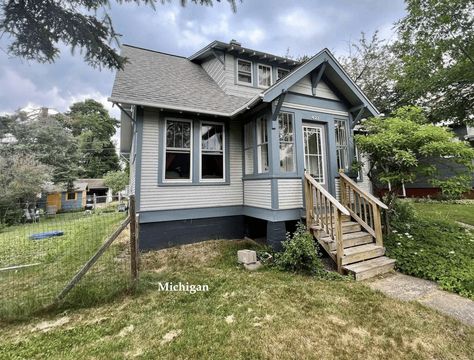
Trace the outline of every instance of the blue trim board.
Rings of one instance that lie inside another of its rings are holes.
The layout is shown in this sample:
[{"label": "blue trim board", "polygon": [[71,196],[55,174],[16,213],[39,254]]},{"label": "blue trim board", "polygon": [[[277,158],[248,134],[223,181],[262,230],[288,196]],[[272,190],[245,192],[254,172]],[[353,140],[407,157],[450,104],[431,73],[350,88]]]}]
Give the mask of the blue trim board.
[{"label": "blue trim board", "polygon": [[137,136],[136,153],[135,176],[135,188],[136,210],[137,212],[140,211],[141,181],[141,175],[142,155],[143,133],[144,108],[140,106],[136,106],[136,126]]},{"label": "blue trim board", "polygon": [[244,215],[268,221],[283,221],[298,220],[302,217],[303,209],[297,209],[277,210],[238,205],[236,206],[214,207],[203,208],[183,209],[166,210],[146,211],[140,212],[140,223],[150,223],[167,221],[200,219],[207,218],[233,216]]}]

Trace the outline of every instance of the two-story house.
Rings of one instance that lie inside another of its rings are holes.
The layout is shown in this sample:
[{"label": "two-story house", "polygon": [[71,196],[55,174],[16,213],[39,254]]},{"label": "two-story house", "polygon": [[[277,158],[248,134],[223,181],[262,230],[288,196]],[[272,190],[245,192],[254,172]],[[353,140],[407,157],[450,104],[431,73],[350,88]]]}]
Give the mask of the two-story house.
[{"label": "two-story house", "polygon": [[[291,224],[305,217],[327,251],[341,266],[350,264],[350,247],[358,262],[371,259],[385,260],[380,242],[372,243],[380,233],[376,227],[377,217],[364,218],[362,211],[369,213],[370,205],[379,206],[369,192],[368,178],[363,176],[359,184],[351,183],[364,195],[349,196],[352,188],[345,182],[344,194],[340,194],[342,172],[349,170],[355,155],[352,129],[363,117],[378,116],[378,111],[348,75],[330,52],[325,48],[304,63],[248,48],[233,40],[229,43],[215,41],[187,58],[127,45],[122,46],[122,53],[128,60],[124,70],[117,72],[110,101],[121,107],[121,151],[129,156],[131,173],[130,186],[136,198],[140,224],[140,249],[162,248],[174,245],[210,239],[240,238],[247,234],[264,235],[270,245],[278,248]],[[332,233],[338,229],[338,219],[343,222],[338,238]],[[313,211],[304,211],[310,196]],[[337,238],[344,246],[335,250]],[[357,253],[352,248],[366,246]]]}]

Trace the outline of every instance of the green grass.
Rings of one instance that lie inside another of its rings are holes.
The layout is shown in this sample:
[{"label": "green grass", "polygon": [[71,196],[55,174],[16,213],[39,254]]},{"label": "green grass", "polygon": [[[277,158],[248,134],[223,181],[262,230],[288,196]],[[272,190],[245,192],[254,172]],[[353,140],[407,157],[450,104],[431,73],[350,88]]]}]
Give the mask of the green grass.
[{"label": "green grass", "polygon": [[[14,319],[29,316],[43,307],[49,305],[73,276],[97,250],[105,239],[124,218],[124,214],[114,213],[103,213],[87,216],[82,213],[64,213],[52,218],[43,219],[40,223],[19,225],[5,228],[0,233],[0,268],[31,264],[35,266],[13,270],[6,270],[0,271],[0,318]],[[114,292],[114,288],[123,276],[126,263],[122,264],[116,259],[125,251],[124,243],[117,242],[104,256],[67,299],[69,305],[79,306],[89,304],[93,301],[109,298]],[[53,230],[63,230],[65,235],[36,241],[29,238],[32,234]]]},{"label": "green grass", "polygon": [[[415,218],[402,221],[396,221],[392,224],[394,232],[383,240],[389,256],[397,260],[396,267],[401,271],[407,274],[438,282],[443,289],[454,292],[474,300],[474,232],[458,225],[454,221],[465,219],[462,215],[474,210],[473,205],[439,204],[431,202],[426,204],[414,203],[416,209]],[[443,209],[449,209],[449,214],[442,213]],[[405,204],[410,207],[410,202]]]},{"label": "green grass", "polygon": [[[328,281],[266,269],[250,273],[236,264],[236,250],[243,248],[256,248],[254,243],[243,241],[211,241],[205,243],[145,254],[142,258],[142,272],[139,292],[93,308],[73,310],[16,324],[4,324],[0,341],[0,358],[97,359],[126,359],[135,357],[143,359],[417,359],[471,359],[474,352],[474,329],[416,303],[407,303],[388,298],[381,293],[373,291],[363,284],[350,281]],[[159,291],[159,282],[166,281],[209,285],[209,291],[195,294]]]},{"label": "green grass", "polygon": [[456,221],[465,223],[474,226],[474,203],[460,204],[455,204],[431,201],[426,203],[418,202],[420,203],[413,203],[414,206],[418,213],[425,217],[434,218],[451,222]]}]

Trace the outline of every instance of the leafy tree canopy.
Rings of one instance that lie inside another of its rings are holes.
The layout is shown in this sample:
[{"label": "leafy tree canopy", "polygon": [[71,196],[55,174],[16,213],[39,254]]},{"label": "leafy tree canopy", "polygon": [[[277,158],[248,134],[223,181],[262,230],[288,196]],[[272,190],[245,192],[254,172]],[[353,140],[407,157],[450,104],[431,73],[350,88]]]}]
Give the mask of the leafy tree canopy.
[{"label": "leafy tree canopy", "polygon": [[397,23],[399,38],[394,47],[395,52],[402,62],[402,67],[396,78],[401,100],[405,104],[416,103],[425,109],[430,120],[435,123],[445,121],[457,123],[474,123],[474,2],[470,0],[406,0],[408,15]]},{"label": "leafy tree canopy", "polygon": [[[59,45],[64,44],[74,50],[79,49],[83,55],[85,62],[94,67],[104,67],[114,69],[122,69],[126,61],[111,44],[117,44],[120,36],[113,27],[112,21],[108,13],[111,4],[109,0],[52,0],[30,1],[2,0],[0,4],[0,32],[10,35],[11,41],[7,49],[10,54],[30,60],[35,60],[43,63],[55,61],[60,55]],[[116,0],[117,4],[132,3],[149,5],[154,9],[157,2],[164,3],[172,0]],[[190,0],[195,4],[212,6],[213,0]],[[236,7],[235,0],[227,0],[235,11]],[[179,0],[182,6],[186,6],[187,0]],[[218,3],[222,0],[214,0]]]},{"label": "leafy tree canopy", "polygon": [[[466,142],[458,140],[454,134],[448,128],[430,124],[420,108],[408,106],[396,110],[390,118],[371,118],[362,122],[362,130],[367,133],[363,135],[356,135],[356,142],[361,152],[367,155],[370,164],[369,175],[372,182],[386,184],[390,183],[394,192],[398,190],[402,183],[413,183],[418,176],[427,176],[435,186],[451,188],[455,185],[453,181],[458,184],[459,194],[469,189],[473,169],[474,151]],[[439,169],[453,162],[460,165],[453,170],[457,174],[444,179]]]},{"label": "leafy tree canopy", "polygon": [[107,172],[119,170],[119,161],[114,144],[110,138],[115,134],[118,125],[118,121],[110,116],[108,112],[100,102],[90,99],[84,101],[75,103],[71,106],[69,111],[61,118],[65,127],[68,128],[78,141],[81,170],[78,176],[89,178],[102,178]]},{"label": "leafy tree canopy", "polygon": [[104,184],[110,188],[112,189],[113,193],[117,193],[125,189],[126,185],[130,184],[129,183],[129,177],[127,173],[123,171],[114,171],[106,174],[104,178]]}]

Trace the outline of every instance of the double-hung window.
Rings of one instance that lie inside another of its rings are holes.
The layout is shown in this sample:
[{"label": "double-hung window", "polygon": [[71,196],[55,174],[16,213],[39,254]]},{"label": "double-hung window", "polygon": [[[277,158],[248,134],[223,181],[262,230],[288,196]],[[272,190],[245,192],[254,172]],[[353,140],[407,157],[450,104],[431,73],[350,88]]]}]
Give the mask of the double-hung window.
[{"label": "double-hung window", "polygon": [[277,79],[276,79],[277,81],[281,79],[287,75],[290,71],[285,69],[279,68],[277,68]]},{"label": "double-hung window", "polygon": [[224,128],[224,124],[203,122],[201,124],[201,179],[206,180],[224,180],[224,149],[225,143]]},{"label": "double-hung window", "polygon": [[340,119],[335,119],[335,125],[336,145],[337,165],[339,170],[348,170],[349,166],[348,155],[348,143],[347,128],[347,124],[346,120]]},{"label": "double-hung window", "polygon": [[295,171],[295,155],[294,144],[295,140],[294,135],[294,123],[293,114],[289,113],[281,113],[278,115],[279,129],[280,157],[280,170],[282,173]]},{"label": "double-hung window", "polygon": [[252,67],[252,62],[244,60],[238,59],[237,62],[237,83],[248,85],[252,85],[253,83],[252,74],[253,76]]},{"label": "double-hung window", "polygon": [[192,121],[188,120],[180,120],[174,119],[166,121],[166,137],[165,160],[165,180],[172,179],[178,181],[191,180],[192,168]]},{"label": "double-hung window", "polygon": [[271,66],[264,65],[262,64],[258,64],[258,86],[261,87],[267,87],[271,86],[272,80],[272,70]]},{"label": "double-hung window", "polygon": [[244,171],[246,175],[253,174],[254,172],[254,164],[253,157],[254,151],[253,147],[254,143],[254,122],[250,121],[244,125],[244,153],[245,171]]},{"label": "double-hung window", "polygon": [[258,173],[263,173],[268,172],[269,168],[268,153],[268,141],[267,120],[264,116],[257,119],[257,153],[258,169]]}]

